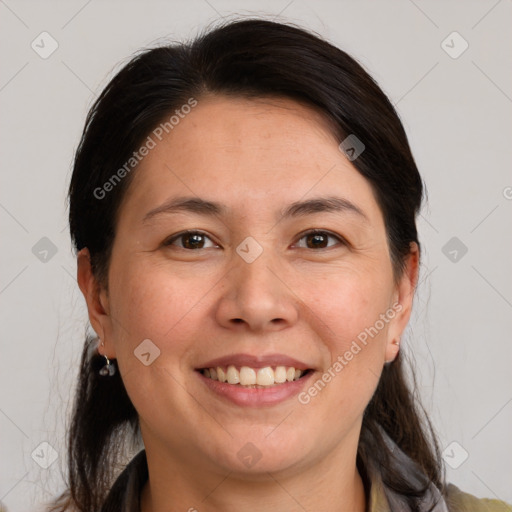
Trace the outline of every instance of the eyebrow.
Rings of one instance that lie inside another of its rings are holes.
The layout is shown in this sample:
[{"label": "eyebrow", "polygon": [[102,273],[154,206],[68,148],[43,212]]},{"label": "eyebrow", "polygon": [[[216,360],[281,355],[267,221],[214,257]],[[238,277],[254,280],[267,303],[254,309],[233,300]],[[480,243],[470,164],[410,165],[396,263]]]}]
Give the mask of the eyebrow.
[{"label": "eyebrow", "polygon": [[[283,219],[307,216],[307,215],[324,212],[330,213],[334,212],[339,213],[351,213],[356,215],[367,222],[369,222],[367,215],[357,206],[350,201],[344,198],[333,196],[327,197],[320,197],[292,203],[282,210],[280,214]],[[170,214],[184,212],[188,212],[206,216],[219,217],[225,216],[228,212],[228,208],[220,203],[211,201],[196,197],[175,197],[167,201],[161,205],[150,211],[145,215],[142,222],[145,223],[156,216],[163,214]]]}]

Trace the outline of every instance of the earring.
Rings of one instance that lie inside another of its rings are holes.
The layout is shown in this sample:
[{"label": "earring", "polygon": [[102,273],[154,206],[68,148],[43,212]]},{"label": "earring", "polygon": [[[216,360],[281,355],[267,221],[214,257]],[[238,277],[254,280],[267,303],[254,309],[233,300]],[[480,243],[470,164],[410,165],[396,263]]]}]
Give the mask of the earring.
[{"label": "earring", "polygon": [[[392,345],[393,344],[397,346],[397,354],[398,354],[400,347],[400,338],[397,339],[392,341]],[[396,356],[395,357],[388,361],[385,361],[385,364],[388,365],[389,365],[395,360]]]},{"label": "earring", "polygon": [[[105,365],[99,370],[99,374],[102,376],[113,376],[115,373],[115,367],[111,363],[107,356],[103,354],[103,356],[105,359]],[[105,342],[101,341],[101,346],[104,347],[104,343]]]}]

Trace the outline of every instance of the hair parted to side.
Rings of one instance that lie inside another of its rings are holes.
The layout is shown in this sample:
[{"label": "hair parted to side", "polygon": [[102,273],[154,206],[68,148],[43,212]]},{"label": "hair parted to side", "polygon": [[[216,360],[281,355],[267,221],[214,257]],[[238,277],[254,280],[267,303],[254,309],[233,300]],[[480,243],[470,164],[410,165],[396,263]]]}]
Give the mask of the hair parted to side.
[{"label": "hair parted to side", "polygon": [[[144,50],[129,61],[108,84],[90,110],[76,154],[69,192],[69,221],[71,238],[77,251],[85,247],[90,251],[93,271],[99,283],[108,288],[108,269],[120,205],[136,170],[128,173],[101,199],[95,191],[128,161],[154,128],[192,98],[198,101],[207,94],[249,98],[278,97],[293,99],[313,107],[329,121],[339,142],[352,133],[365,144],[365,151],[351,163],[369,182],[383,214],[395,279],[402,275],[412,241],[419,245],[415,220],[422,202],[423,186],[404,129],[392,104],[368,73],[349,55],[316,35],[293,25],[257,19],[226,22],[201,34],[189,43],[175,44]],[[100,377],[97,371],[103,362],[90,346],[95,341],[88,337],[84,347],[68,443],[69,490],[55,501],[53,510],[74,510],[96,512],[100,509],[116,473],[125,445],[139,436],[137,414],[125,390],[119,370],[111,377]],[[407,382],[400,353],[394,362],[385,366],[379,384],[364,414],[357,459],[358,467],[362,472],[370,453],[379,466],[384,483],[407,499],[413,511],[430,482],[442,490],[444,485],[440,452],[431,424]],[[406,481],[392,465],[393,455],[379,430],[385,431],[425,474],[427,479],[419,485]]]}]

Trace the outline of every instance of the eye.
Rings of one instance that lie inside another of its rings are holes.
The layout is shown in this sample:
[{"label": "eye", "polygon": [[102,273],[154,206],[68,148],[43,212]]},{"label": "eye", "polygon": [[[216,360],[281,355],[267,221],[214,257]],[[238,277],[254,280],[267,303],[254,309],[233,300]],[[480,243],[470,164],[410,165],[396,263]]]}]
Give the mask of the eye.
[{"label": "eye", "polygon": [[[210,239],[207,235],[199,231],[190,230],[179,233],[166,240],[163,244],[165,246],[177,245],[173,242],[180,240],[182,245],[178,245],[178,247],[191,250],[209,248],[204,246],[205,242],[205,239]],[[215,243],[213,246],[216,247]]]},{"label": "eye", "polygon": [[319,230],[311,230],[303,234],[299,240],[299,241],[305,239],[306,241],[306,247],[303,246],[302,248],[315,249],[324,249],[332,247],[334,245],[328,245],[328,239],[330,238],[335,239],[343,245],[347,245],[346,244],[345,240],[339,236],[334,234],[327,231]]},{"label": "eye", "polygon": [[[208,248],[205,244],[205,240],[212,240],[205,233],[195,230],[188,230],[174,235],[163,243],[164,246],[177,246],[182,249],[195,250]],[[329,244],[328,240],[329,238],[337,240],[341,245],[346,245],[345,240],[339,236],[324,230],[312,230],[303,233],[299,240],[305,240],[307,245],[303,246],[297,245],[301,248],[314,249],[326,249],[334,246],[337,244]],[[218,247],[212,241],[212,247]],[[176,244],[175,241],[180,241],[180,244]]]}]

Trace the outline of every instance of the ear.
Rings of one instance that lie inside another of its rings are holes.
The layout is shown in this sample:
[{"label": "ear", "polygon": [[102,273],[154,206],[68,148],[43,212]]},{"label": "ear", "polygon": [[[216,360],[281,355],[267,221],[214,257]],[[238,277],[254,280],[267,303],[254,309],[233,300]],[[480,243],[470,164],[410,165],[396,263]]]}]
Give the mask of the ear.
[{"label": "ear", "polygon": [[410,247],[410,252],[406,260],[406,265],[394,292],[391,306],[397,313],[389,325],[388,332],[388,337],[386,345],[385,358],[386,362],[392,362],[398,354],[400,338],[407,325],[411,315],[414,295],[417,283],[419,272],[420,251],[417,242],[411,242]]},{"label": "ear", "polygon": [[104,287],[100,285],[93,273],[91,263],[90,254],[88,248],[84,248],[77,254],[77,280],[81,291],[85,298],[88,310],[89,319],[94,330],[105,346],[102,353],[108,357],[114,359],[115,355],[111,341],[111,319],[109,311],[109,307],[108,294]]}]

